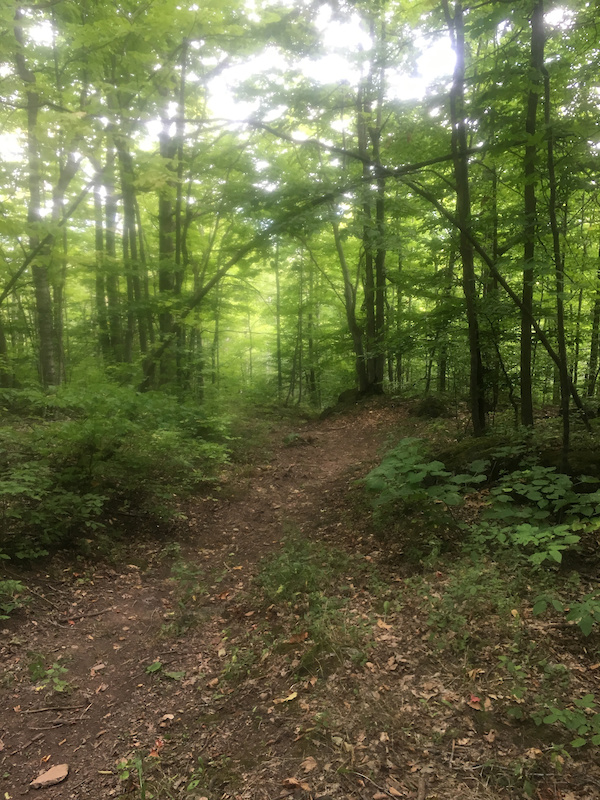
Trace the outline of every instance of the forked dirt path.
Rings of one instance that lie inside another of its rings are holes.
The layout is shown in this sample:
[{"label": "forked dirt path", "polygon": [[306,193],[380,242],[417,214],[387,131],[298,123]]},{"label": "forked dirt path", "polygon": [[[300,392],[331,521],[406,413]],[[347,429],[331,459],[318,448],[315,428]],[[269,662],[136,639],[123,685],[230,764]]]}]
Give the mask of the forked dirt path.
[{"label": "forked dirt path", "polygon": [[[278,548],[283,535],[296,528],[311,536],[336,537],[354,480],[368,470],[385,439],[396,430],[402,410],[377,403],[320,421],[299,424],[274,434],[270,457],[227,478],[221,492],[189,504],[180,547],[169,541],[126,549],[128,563],[73,566],[58,560],[25,578],[33,592],[31,604],[0,625],[0,798],[15,798],[32,791],[45,799],[122,797],[225,797],[256,798],[310,794],[300,784],[281,789],[280,777],[292,768],[281,760],[258,776],[251,718],[259,696],[280,690],[251,680],[219,693],[219,678],[227,664],[235,664],[235,632],[254,624],[255,610],[247,608],[244,599],[261,558]],[[30,782],[46,769],[62,763],[69,765],[69,778],[59,785],[29,790]],[[157,790],[146,783],[144,759],[155,758],[164,777]],[[271,742],[268,756],[273,759],[278,747]],[[283,690],[288,682],[280,675]]]}]

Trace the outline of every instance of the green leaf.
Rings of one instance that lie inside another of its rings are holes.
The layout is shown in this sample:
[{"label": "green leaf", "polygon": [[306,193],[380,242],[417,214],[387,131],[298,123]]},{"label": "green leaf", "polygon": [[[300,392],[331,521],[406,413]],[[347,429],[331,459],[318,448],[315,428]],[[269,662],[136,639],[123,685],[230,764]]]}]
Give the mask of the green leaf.
[{"label": "green leaf", "polygon": [[152,674],[162,669],[162,663],[159,661],[155,661],[148,665],[145,670],[147,674]]},{"label": "green leaf", "polygon": [[178,681],[183,679],[186,674],[186,670],[182,671],[165,671],[163,674],[170,679]]},{"label": "green leaf", "polygon": [[586,615],[579,620],[578,625],[580,629],[585,636],[589,636],[593,628],[594,624],[594,620],[591,615]]}]

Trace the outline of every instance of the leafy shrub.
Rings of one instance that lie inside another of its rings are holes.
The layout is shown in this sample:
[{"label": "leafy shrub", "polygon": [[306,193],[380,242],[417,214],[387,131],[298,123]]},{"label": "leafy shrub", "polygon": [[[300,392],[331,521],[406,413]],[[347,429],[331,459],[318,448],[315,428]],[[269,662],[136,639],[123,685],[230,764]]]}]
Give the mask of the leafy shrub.
[{"label": "leafy shrub", "polygon": [[[6,579],[0,581],[0,620],[8,619],[9,615],[15,610],[22,607],[27,600],[24,596],[26,589],[24,585],[19,581],[15,580]],[[0,558],[3,556],[0,553]]]},{"label": "leafy shrub", "polygon": [[551,707],[546,714],[538,713],[533,717],[538,724],[552,725],[557,723],[561,724],[571,733],[576,733],[576,738],[571,741],[571,747],[578,748],[590,743],[594,745],[600,745],[600,712],[598,712],[594,694],[587,694],[586,696],[573,700],[573,707],[565,708]]},{"label": "leafy shrub", "polygon": [[[54,547],[81,540],[103,525],[108,514],[117,511],[135,511],[161,516],[169,513],[173,495],[185,494],[203,481],[211,478],[226,458],[226,432],[212,420],[204,417],[200,408],[189,404],[178,404],[174,398],[157,393],[138,394],[129,388],[102,385],[86,390],[67,388],[47,397],[44,406],[36,394],[34,403],[23,397],[18,416],[0,430],[0,514],[4,524],[0,542],[8,554],[20,557],[35,557]],[[16,394],[13,390],[7,409],[14,410]]]},{"label": "leafy shrub", "polygon": [[566,613],[566,619],[576,623],[584,635],[588,636],[596,624],[600,623],[600,591],[594,591],[575,601],[567,603],[553,594],[541,594],[534,601],[533,614],[542,614],[551,606],[557,611]]},{"label": "leafy shrub", "polygon": [[512,555],[533,565],[540,566],[545,562],[560,563],[564,552],[576,546],[582,537],[575,533],[571,524],[555,525],[548,523],[532,524],[526,523],[510,526],[502,526],[484,521],[470,526],[467,546],[477,551],[490,552],[510,551]]},{"label": "leafy shrub", "polygon": [[[556,467],[547,467],[540,465],[534,465],[526,469],[517,470],[501,477],[497,485],[490,490],[491,505],[486,517],[510,523],[551,520],[557,522],[578,520],[583,517],[588,519],[600,513],[600,491],[588,493],[577,491],[575,484],[570,476],[556,471]],[[583,476],[579,479],[579,486],[598,483],[594,478]]]},{"label": "leafy shrub", "polygon": [[423,441],[416,438],[406,438],[384,456],[381,464],[375,468],[363,479],[365,487],[374,497],[373,505],[376,509],[389,511],[395,508],[419,505],[431,508],[437,503],[445,507],[461,505],[465,493],[475,485],[486,481],[486,476],[482,473],[487,463],[482,461],[474,462],[470,467],[470,473],[454,475],[446,469],[441,461],[427,459]]}]

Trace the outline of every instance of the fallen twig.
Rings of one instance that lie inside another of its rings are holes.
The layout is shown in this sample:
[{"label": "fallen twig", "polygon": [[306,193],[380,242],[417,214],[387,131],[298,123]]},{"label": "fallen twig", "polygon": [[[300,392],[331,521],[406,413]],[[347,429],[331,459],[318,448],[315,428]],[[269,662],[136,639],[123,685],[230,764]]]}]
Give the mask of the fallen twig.
[{"label": "fallen twig", "polygon": [[[66,624],[86,618],[96,617],[113,610],[114,607],[111,607],[96,611],[69,617]],[[63,621],[59,621],[59,624],[64,625]]]},{"label": "fallen twig", "polygon": [[19,753],[23,752],[36,741],[43,738],[44,734],[41,732],[36,734],[32,739],[20,748],[18,748],[10,753],[11,757]]},{"label": "fallen twig", "polygon": [[78,710],[85,707],[82,705],[78,705],[76,706],[61,706],[45,707],[37,709],[25,710],[20,713],[27,714],[32,714],[45,712],[50,711],[76,710]]}]

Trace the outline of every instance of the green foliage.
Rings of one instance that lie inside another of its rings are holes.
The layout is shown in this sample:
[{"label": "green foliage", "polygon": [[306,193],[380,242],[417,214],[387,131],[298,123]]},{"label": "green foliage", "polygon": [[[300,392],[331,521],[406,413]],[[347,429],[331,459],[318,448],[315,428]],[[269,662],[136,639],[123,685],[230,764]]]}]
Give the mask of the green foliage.
[{"label": "green foliage", "polygon": [[212,477],[226,458],[224,425],[204,417],[200,408],[190,404],[178,404],[170,396],[153,393],[142,394],[107,384],[89,388],[68,388],[48,396],[38,393],[4,392],[4,401],[13,413],[11,424],[0,429],[0,512],[4,522],[1,542],[6,552],[19,558],[30,558],[45,554],[49,549],[78,542],[105,526],[108,515],[143,512],[159,517],[169,515],[173,496],[185,494]]},{"label": "green foliage", "polygon": [[472,646],[483,634],[479,624],[484,621],[487,627],[493,617],[497,626],[512,625],[511,611],[517,602],[513,595],[505,577],[494,562],[478,561],[474,563],[459,564],[443,586],[427,595],[431,608],[427,622],[432,629],[432,638],[436,639],[440,645],[448,647],[456,652],[463,652]]},{"label": "green foliage", "polygon": [[[548,520],[559,522],[566,519],[575,520],[597,516],[600,512],[600,491],[589,493],[576,492],[576,486],[570,476],[557,471],[555,467],[547,467],[540,465],[534,465],[526,469],[517,470],[501,477],[496,485],[490,490],[491,506],[486,517],[510,523],[515,523],[525,520],[543,521]],[[592,478],[583,475],[579,480],[579,486],[598,482]]]},{"label": "green foliage", "polygon": [[536,566],[541,566],[544,562],[561,563],[564,552],[570,550],[578,544],[581,537],[573,531],[572,524],[554,525],[549,523],[536,525],[527,523],[510,526],[502,526],[484,521],[470,526],[467,548],[473,548],[479,551],[509,554]]},{"label": "green foliage", "polygon": [[[364,657],[364,650],[367,646],[367,624],[364,628],[354,616],[349,622],[345,614],[345,595],[352,590],[345,577],[352,560],[339,550],[317,545],[295,536],[285,540],[282,552],[265,562],[257,578],[267,604],[283,607],[293,614],[301,631],[306,633],[306,645],[299,660],[298,669],[302,674],[326,671],[328,660],[349,658],[361,661]],[[356,564],[353,571],[356,575]]]},{"label": "green foliage", "polygon": [[297,536],[291,536],[285,540],[282,552],[264,563],[257,580],[263,591],[267,601],[278,604],[285,603],[292,604],[297,602],[299,598],[308,598],[312,603],[329,589],[333,589],[340,574],[347,570],[350,559],[345,553],[314,544]]},{"label": "green foliage", "polygon": [[364,479],[364,485],[374,497],[373,505],[377,510],[387,512],[397,509],[417,506],[432,510],[437,505],[448,507],[460,505],[466,492],[487,479],[482,471],[485,467],[485,462],[474,462],[469,473],[455,475],[447,470],[441,461],[427,459],[425,444],[420,438],[406,438],[384,456],[381,464],[370,472]]},{"label": "green foliage", "polygon": [[587,744],[600,745],[600,713],[597,709],[594,694],[590,693],[581,698],[575,698],[571,707],[563,708],[551,707],[545,715],[539,712],[534,715],[535,721],[540,724],[552,725],[558,723],[565,727],[572,734],[577,735],[570,743],[572,747],[579,748]]},{"label": "green foliage", "polygon": [[0,620],[8,619],[9,615],[14,611],[24,606],[28,599],[26,596],[26,587],[18,580],[5,579],[0,581]]},{"label": "green foliage", "polygon": [[583,596],[581,599],[566,603],[554,593],[541,594],[534,599],[533,613],[537,615],[545,612],[550,606],[559,612],[566,612],[566,620],[575,622],[585,636],[589,636],[593,629],[600,621],[600,589]]},{"label": "green foliage", "polygon": [[31,680],[43,687],[48,687],[53,691],[57,693],[68,693],[71,689],[71,684],[63,678],[68,673],[68,669],[60,661],[53,662],[50,666],[46,667],[46,659],[44,655],[39,653],[31,653],[28,668]]}]

